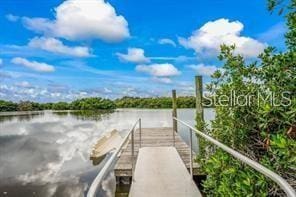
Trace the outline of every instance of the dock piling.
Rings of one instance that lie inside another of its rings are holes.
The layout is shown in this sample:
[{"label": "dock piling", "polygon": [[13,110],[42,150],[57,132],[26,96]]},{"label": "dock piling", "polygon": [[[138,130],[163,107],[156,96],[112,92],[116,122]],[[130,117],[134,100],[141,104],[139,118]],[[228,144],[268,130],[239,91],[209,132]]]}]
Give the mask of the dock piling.
[{"label": "dock piling", "polygon": [[202,76],[195,76],[196,95],[196,114],[197,124],[199,128],[196,129],[203,130],[204,116],[203,108],[202,104],[203,94],[203,81]]},{"label": "dock piling", "polygon": [[177,118],[177,103],[176,90],[172,90],[172,105],[173,109],[172,113],[173,121],[173,146],[175,146],[175,132],[177,132],[177,121],[173,118]]}]

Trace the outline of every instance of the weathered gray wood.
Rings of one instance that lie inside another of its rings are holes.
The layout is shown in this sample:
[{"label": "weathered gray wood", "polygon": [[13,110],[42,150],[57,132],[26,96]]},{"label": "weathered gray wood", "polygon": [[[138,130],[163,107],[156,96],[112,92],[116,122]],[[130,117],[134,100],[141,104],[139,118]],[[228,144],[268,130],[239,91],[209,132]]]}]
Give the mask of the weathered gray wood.
[{"label": "weathered gray wood", "polygon": [[[202,106],[203,100],[203,85],[202,76],[195,76],[196,95],[196,128],[201,131],[205,130],[204,129],[205,124],[204,121],[204,117],[203,104]],[[203,154],[204,150],[200,150],[203,149],[203,141],[198,138],[197,137],[198,149],[198,155]],[[200,145],[201,143],[202,145]]]},{"label": "weathered gray wood", "polygon": [[202,76],[195,76],[196,95],[196,110],[197,120],[204,121],[203,106],[202,107],[203,91],[203,87]]},{"label": "weathered gray wood", "polygon": [[[173,128],[142,128],[142,147],[164,147],[173,146]],[[124,176],[131,176],[131,170],[132,166],[131,159],[131,139],[123,150],[115,166],[115,176],[121,177]],[[190,149],[188,145],[184,142],[178,133],[175,133],[175,146],[177,150],[187,169],[191,168],[190,167]],[[139,148],[139,130],[135,130],[135,147],[134,145],[135,150],[135,157],[136,159],[138,154]],[[193,164],[193,174],[196,175],[198,174],[198,165],[195,161]],[[192,157],[195,158],[195,153]]]},{"label": "weathered gray wood", "polygon": [[[172,106],[173,110],[172,113],[172,117],[178,118],[177,117],[177,103],[176,90],[172,90]],[[177,132],[177,121],[173,119],[173,130]]]},{"label": "weathered gray wood", "polygon": [[188,172],[175,147],[144,147],[139,150],[139,153],[133,180],[129,194],[129,197],[166,197],[164,196],[173,197],[201,197],[201,193],[199,191],[192,178]]}]

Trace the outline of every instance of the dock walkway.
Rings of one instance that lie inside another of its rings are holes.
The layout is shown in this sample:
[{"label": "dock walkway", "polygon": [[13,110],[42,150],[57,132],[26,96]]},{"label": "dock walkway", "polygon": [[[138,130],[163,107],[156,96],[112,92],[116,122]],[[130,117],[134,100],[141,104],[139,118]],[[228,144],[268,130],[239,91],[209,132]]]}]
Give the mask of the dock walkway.
[{"label": "dock walkway", "polygon": [[172,197],[200,197],[202,196],[192,178],[188,172],[185,166],[178,153],[174,147],[145,147],[140,149],[137,161],[133,180],[129,194],[129,197],[163,197],[167,196]]},{"label": "dock walkway", "polygon": [[[114,163],[117,161],[114,170],[118,183],[123,183],[127,180],[131,180],[132,177],[131,187],[129,191],[129,197],[163,197],[168,196],[172,197],[179,196],[201,196],[200,192],[193,181],[192,176],[198,173],[198,165],[192,162],[193,156],[192,151],[192,133],[196,134],[210,142],[244,163],[271,179],[281,187],[289,197],[296,197],[296,193],[292,186],[282,177],[259,163],[249,158],[202,132],[196,129],[185,122],[174,117],[173,119],[188,128],[190,132],[190,147],[183,141],[178,133],[173,132],[173,128],[155,128],[143,129],[141,126],[141,119],[138,119],[130,131],[126,135],[123,140],[113,152],[101,170],[95,178],[90,187],[87,194],[88,197],[94,197],[98,192],[105,177],[110,173],[110,169],[114,167]],[[139,125],[139,129],[135,130],[136,125]],[[176,123],[174,127],[177,128]],[[190,174],[188,171],[190,168]]]},{"label": "dock walkway", "polygon": [[[141,147],[174,147],[173,132],[173,128],[142,128],[141,139]],[[132,165],[131,160],[132,162],[131,156],[132,158],[131,140],[129,140],[128,144],[123,150],[115,166],[115,177],[131,177],[132,175],[131,170],[132,172]],[[190,148],[183,140],[178,133],[175,132],[175,147],[187,169],[190,170]],[[135,152],[135,162],[137,159],[137,157],[140,146],[140,134],[138,128],[135,132],[134,138],[135,146],[134,144]],[[198,164],[193,161],[193,175],[198,175]],[[195,158],[194,152],[192,157]]]}]

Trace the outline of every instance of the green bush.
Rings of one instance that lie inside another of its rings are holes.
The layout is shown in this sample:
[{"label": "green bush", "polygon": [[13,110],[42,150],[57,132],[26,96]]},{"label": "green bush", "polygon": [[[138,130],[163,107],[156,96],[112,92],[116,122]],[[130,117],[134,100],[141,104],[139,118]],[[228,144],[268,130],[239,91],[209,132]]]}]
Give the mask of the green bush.
[{"label": "green bush", "polygon": [[[277,173],[288,181],[291,185],[296,186],[296,101],[295,97],[296,89],[296,44],[295,40],[296,34],[296,16],[295,12],[296,6],[296,1],[292,0],[287,8],[287,25],[290,29],[286,35],[287,51],[279,53],[272,47],[267,48],[259,57],[260,61],[250,63],[246,63],[243,57],[234,53],[235,46],[221,46],[221,52],[219,59],[224,62],[223,73],[218,71],[212,76],[213,80],[208,90],[217,95],[229,95],[233,90],[242,95],[255,94],[259,92],[264,96],[268,96],[273,91],[275,100],[279,100],[284,92],[289,92],[291,101],[290,105],[273,105],[267,102],[263,102],[257,97],[252,97],[251,101],[252,105],[244,106],[233,105],[223,106],[216,106],[216,118],[212,125],[212,130],[208,131],[210,135],[222,142],[264,165]],[[207,177],[203,184],[205,193],[209,196],[282,196],[283,192],[275,183],[231,157],[229,154],[205,144],[203,148],[207,147],[207,158],[199,158]],[[279,6],[277,0],[269,0],[269,8],[274,9]],[[285,104],[289,104],[287,99]]]},{"label": "green bush", "polygon": [[69,110],[70,108],[70,104],[66,102],[56,102],[58,103],[54,103],[52,104],[50,109],[55,110]]},{"label": "green bush", "polygon": [[[156,109],[163,108],[172,108],[172,98],[170,97],[149,97],[145,98],[135,97],[123,97],[115,100],[116,106],[119,108],[152,108]],[[177,98],[177,104],[178,108],[195,108],[196,101],[195,97],[191,96],[182,96]],[[208,100],[204,99],[204,104],[209,104]]]},{"label": "green bush", "polygon": [[70,105],[70,109],[77,110],[99,110],[104,109],[102,110],[109,109],[115,109],[116,107],[115,103],[112,101],[108,99],[104,99],[99,97],[94,97],[92,98],[84,98],[73,101]]},{"label": "green bush", "polygon": [[11,111],[17,111],[17,104],[9,101],[0,100],[0,112]]}]

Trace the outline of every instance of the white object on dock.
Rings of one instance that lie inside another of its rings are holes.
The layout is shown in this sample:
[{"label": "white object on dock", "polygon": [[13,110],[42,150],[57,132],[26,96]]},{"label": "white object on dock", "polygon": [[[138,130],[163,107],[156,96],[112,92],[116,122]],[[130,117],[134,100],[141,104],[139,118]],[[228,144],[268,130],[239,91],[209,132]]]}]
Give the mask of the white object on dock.
[{"label": "white object on dock", "polygon": [[95,144],[91,154],[90,159],[94,161],[93,162],[94,164],[98,164],[99,162],[105,158],[106,154],[110,152],[110,151],[118,148],[118,147],[121,143],[123,139],[122,138],[117,130],[112,130],[112,131],[107,133],[98,140],[96,144]]}]

